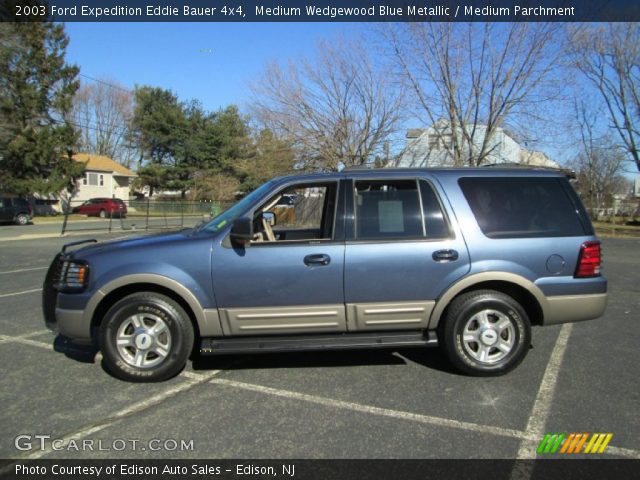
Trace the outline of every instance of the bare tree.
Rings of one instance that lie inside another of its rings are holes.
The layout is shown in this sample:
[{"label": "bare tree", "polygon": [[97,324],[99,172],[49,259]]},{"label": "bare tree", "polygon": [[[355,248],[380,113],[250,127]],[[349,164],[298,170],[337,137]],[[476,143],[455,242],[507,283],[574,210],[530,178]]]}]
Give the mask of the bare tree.
[{"label": "bare tree", "polygon": [[131,93],[114,81],[99,80],[95,83],[82,85],[76,94],[74,102],[73,120],[81,131],[81,135],[79,149],[88,153],[93,153],[107,156],[130,168],[134,153],[127,143],[128,133],[128,124],[132,115],[133,105],[133,98]]},{"label": "bare tree", "polygon": [[580,151],[572,163],[577,173],[578,189],[593,216],[597,216],[598,209],[607,203],[615,193],[620,193],[621,185],[624,190],[624,180],[622,176],[622,166],[625,160],[625,153],[623,148],[613,140],[610,134],[598,134],[598,114],[583,102],[576,101],[575,108],[576,121],[580,134]]},{"label": "bare tree", "polygon": [[533,121],[542,120],[540,113],[545,105],[556,96],[557,91],[552,76],[560,53],[551,47],[557,27],[551,24],[533,23],[500,24],[496,23],[450,23],[417,22],[386,26],[381,32],[398,68],[398,72],[413,94],[417,117],[433,126],[441,149],[446,149],[447,163],[455,165],[482,165],[498,145],[494,139],[496,131],[508,125],[512,130],[527,129]]},{"label": "bare tree", "polygon": [[640,23],[612,23],[605,26],[583,26],[572,29],[569,33],[569,45],[574,61],[574,65],[598,91],[606,107],[611,125],[616,132],[629,155],[640,169]]},{"label": "bare tree", "polygon": [[318,45],[317,55],[314,61],[290,62],[286,68],[274,63],[268,65],[261,79],[251,86],[254,96],[253,109],[258,120],[280,137],[289,140],[297,152],[298,163],[306,168],[320,170],[335,170],[343,166],[359,165],[371,161],[377,153],[384,153],[384,142],[396,131],[402,112],[401,104],[402,95],[388,83],[388,76],[371,59],[362,47],[342,42],[334,44],[323,42]]}]

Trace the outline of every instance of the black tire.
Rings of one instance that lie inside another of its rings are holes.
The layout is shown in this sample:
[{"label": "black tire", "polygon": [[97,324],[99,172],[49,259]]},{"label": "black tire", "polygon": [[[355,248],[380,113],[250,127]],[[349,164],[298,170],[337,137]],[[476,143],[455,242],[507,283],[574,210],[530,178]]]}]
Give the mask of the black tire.
[{"label": "black tire", "polygon": [[27,214],[21,213],[15,217],[15,223],[18,225],[27,225],[29,222],[29,217]]},{"label": "black tire", "polygon": [[471,376],[497,376],[507,373],[520,364],[528,352],[531,340],[530,322],[526,312],[518,302],[508,295],[492,290],[478,290],[459,295],[448,307],[446,313],[439,326],[438,332],[440,345],[451,362],[460,371]]},{"label": "black tire", "polygon": [[99,213],[99,217],[104,219],[105,218],[107,217],[106,212],[103,208]]},{"label": "black tire", "polygon": [[[189,317],[182,307],[172,299],[164,295],[151,292],[140,292],[125,297],[112,306],[105,316],[100,328],[99,344],[102,352],[105,365],[110,372],[121,379],[136,382],[152,382],[163,381],[176,375],[183,369],[194,345],[194,329]],[[118,345],[117,338],[130,340],[130,345]],[[163,327],[162,333],[154,336],[153,329]],[[135,327],[136,322],[141,326]]]}]

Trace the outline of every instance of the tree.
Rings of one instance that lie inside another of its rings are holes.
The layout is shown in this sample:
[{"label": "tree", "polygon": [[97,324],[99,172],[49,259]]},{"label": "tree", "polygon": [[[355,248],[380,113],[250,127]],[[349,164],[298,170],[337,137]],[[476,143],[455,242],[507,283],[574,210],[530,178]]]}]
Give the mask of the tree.
[{"label": "tree", "polygon": [[583,102],[576,102],[575,108],[576,116],[576,122],[579,128],[580,136],[580,151],[572,163],[577,173],[577,181],[578,190],[593,216],[597,216],[598,209],[609,203],[615,193],[620,193],[625,187],[625,182],[622,176],[622,166],[625,159],[624,150],[621,146],[616,144],[610,134],[599,134],[597,130],[597,120],[599,116]]},{"label": "tree", "polygon": [[295,166],[296,160],[294,151],[290,144],[285,140],[277,138],[273,132],[267,129],[263,129],[255,135],[252,141],[252,151],[249,157],[241,161],[238,168],[243,175],[241,187],[242,191],[250,191],[256,188],[263,183],[275,177],[293,173]]},{"label": "tree", "polygon": [[99,79],[93,84],[86,84],[81,86],[74,98],[73,119],[76,126],[80,128],[81,132],[79,143],[79,149],[88,153],[93,153],[107,156],[130,168],[134,149],[128,148],[128,125],[133,113],[133,97],[131,93],[116,82]]},{"label": "tree", "polygon": [[68,41],[63,25],[31,19],[35,21],[16,23],[3,23],[0,32],[0,180],[3,189],[10,190],[22,195],[37,193],[57,193],[66,188],[70,191],[75,187],[75,180],[83,171],[84,166],[71,158],[78,134],[70,121],[73,96],[79,86],[76,77],[79,71],[77,67],[66,64],[64,58]]},{"label": "tree", "polygon": [[640,171],[640,23],[612,23],[605,26],[584,26],[572,29],[569,33],[569,48],[575,68],[595,87],[604,103],[612,127],[629,155]]},{"label": "tree", "polygon": [[261,79],[251,86],[254,94],[253,109],[259,121],[279,137],[287,139],[296,150],[298,164],[304,168],[320,170],[336,170],[342,166],[358,165],[372,161],[376,153],[380,152],[385,141],[395,132],[402,114],[401,102],[402,96],[388,81],[388,77],[382,69],[374,64],[362,47],[341,42],[340,47],[324,42],[319,44],[315,61],[289,62],[288,67],[284,68],[275,63],[268,65]]},{"label": "tree", "polygon": [[239,114],[238,109],[234,106],[215,112],[206,112],[197,101],[180,102],[174,94],[166,90],[149,87],[139,87],[135,92],[136,101],[131,126],[131,138],[147,163],[139,169],[139,173],[152,188],[162,188],[180,191],[183,198],[191,188],[202,193],[205,177],[219,175],[235,179],[235,184],[240,184],[247,175],[241,168],[241,161],[249,155],[250,142],[248,121]]},{"label": "tree", "polygon": [[135,104],[130,126],[131,141],[137,146],[141,153],[140,164],[144,159],[160,165],[170,161],[178,145],[182,140],[186,131],[186,122],[183,109],[176,96],[170,91],[155,87],[144,86],[135,88],[134,94]]},{"label": "tree", "polygon": [[394,61],[399,75],[411,93],[416,116],[435,129],[437,141],[446,152],[451,164],[458,166],[471,166],[485,164],[496,146],[494,136],[500,129],[508,126],[511,130],[528,129],[543,104],[554,98],[555,92],[552,75],[560,53],[552,49],[552,41],[558,28],[552,24],[538,23],[499,24],[495,23],[454,23],[415,22],[388,26],[382,29],[382,36]]},{"label": "tree", "polygon": [[[184,147],[188,132],[187,120],[183,106],[172,92],[156,87],[143,86],[136,88],[134,93],[135,105],[130,125],[130,140],[141,153],[140,164],[140,174],[149,181],[151,188],[160,188],[179,189],[183,196],[188,188],[188,173],[183,165]],[[144,159],[148,162],[144,168],[142,163]]]}]

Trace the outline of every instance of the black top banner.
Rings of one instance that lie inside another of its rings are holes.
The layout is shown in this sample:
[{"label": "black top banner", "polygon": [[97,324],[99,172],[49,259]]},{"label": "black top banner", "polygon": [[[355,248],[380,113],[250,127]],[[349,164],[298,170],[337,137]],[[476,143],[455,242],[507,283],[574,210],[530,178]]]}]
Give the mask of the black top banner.
[{"label": "black top banner", "polygon": [[47,1],[2,0],[2,21],[39,21],[45,19],[64,22],[396,22],[468,22],[483,21],[506,22],[563,22],[640,21],[640,2],[633,0],[412,0],[181,0],[53,0]]}]

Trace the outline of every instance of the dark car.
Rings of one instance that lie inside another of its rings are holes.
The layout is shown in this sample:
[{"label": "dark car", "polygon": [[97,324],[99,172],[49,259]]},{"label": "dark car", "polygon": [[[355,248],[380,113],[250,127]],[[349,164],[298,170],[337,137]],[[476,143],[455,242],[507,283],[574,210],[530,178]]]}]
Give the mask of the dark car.
[{"label": "dark car", "polygon": [[22,198],[16,197],[2,196],[4,197],[0,197],[0,222],[12,222],[21,225],[25,225],[29,223],[33,216],[33,210],[28,201]]},{"label": "dark car", "polygon": [[[463,169],[383,169],[282,177],[266,183],[205,225],[176,232],[79,246],[86,241],[66,245],[51,264],[42,290],[46,324],[64,336],[84,341],[97,340],[107,368],[122,379],[154,382],[172,377],[183,368],[194,349],[205,355],[311,350],[425,347],[438,344],[457,369],[473,376],[501,375],[515,368],[530,350],[532,326],[549,326],[601,317],[606,307],[607,281],[601,274],[601,249],[586,211],[566,177],[558,172],[522,169],[467,168]],[[297,198],[292,207],[280,208],[282,198]]]},{"label": "dark car", "polygon": [[89,216],[99,216],[100,218],[117,217],[125,218],[127,212],[127,208],[123,200],[116,198],[93,198],[86,201],[81,205],[73,208],[71,213],[83,214]]}]

